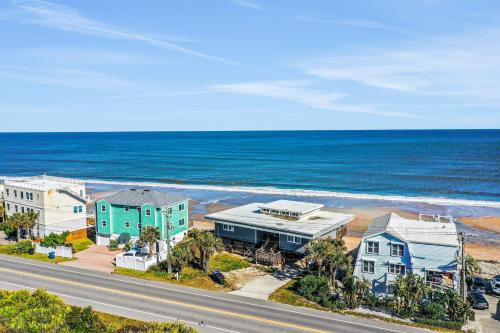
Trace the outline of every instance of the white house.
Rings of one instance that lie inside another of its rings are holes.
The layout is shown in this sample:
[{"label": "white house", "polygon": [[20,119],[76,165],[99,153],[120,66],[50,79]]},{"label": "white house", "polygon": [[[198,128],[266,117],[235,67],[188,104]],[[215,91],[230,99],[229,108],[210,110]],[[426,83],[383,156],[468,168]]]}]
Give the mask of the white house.
[{"label": "white house", "polygon": [[31,211],[39,213],[39,222],[34,231],[36,236],[43,236],[52,232],[59,233],[66,231],[72,231],[86,228],[86,197],[85,186],[83,182],[75,180],[56,177],[44,176],[38,176],[34,177],[4,178],[4,196],[6,212],[6,216],[11,216],[17,212],[24,213]]},{"label": "white house", "polygon": [[461,245],[459,241],[456,226],[451,217],[446,218],[433,216],[430,221],[426,221],[421,218],[417,220],[403,218],[393,212],[375,219],[365,233],[359,246],[354,273],[358,277],[368,279],[372,284],[372,289],[375,294],[382,295],[392,292],[392,286],[397,276],[412,273],[422,276],[428,285],[442,287],[458,288],[460,279],[458,264]]}]

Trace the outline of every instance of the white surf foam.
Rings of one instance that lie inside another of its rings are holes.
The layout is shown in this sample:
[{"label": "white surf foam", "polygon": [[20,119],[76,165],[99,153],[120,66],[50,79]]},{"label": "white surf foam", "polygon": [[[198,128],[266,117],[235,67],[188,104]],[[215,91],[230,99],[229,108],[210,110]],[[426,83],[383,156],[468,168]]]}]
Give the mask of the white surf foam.
[{"label": "white surf foam", "polygon": [[[359,200],[373,200],[397,202],[420,203],[438,205],[500,208],[500,202],[494,201],[447,198],[441,197],[425,197],[407,196],[389,195],[363,194],[317,190],[295,189],[286,189],[270,187],[246,187],[224,186],[177,184],[150,182],[118,181],[114,181],[93,179],[84,179],[86,180],[77,179],[89,184],[143,187],[151,187],[198,190],[246,193],[269,195],[295,196],[306,197],[329,197]],[[0,176],[0,179],[18,178],[14,177]]]}]

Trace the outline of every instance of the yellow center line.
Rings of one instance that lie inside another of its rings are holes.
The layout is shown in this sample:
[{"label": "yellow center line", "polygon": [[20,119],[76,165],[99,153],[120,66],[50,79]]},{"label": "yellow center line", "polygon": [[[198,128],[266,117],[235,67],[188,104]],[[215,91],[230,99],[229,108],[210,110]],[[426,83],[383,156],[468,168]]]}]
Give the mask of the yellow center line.
[{"label": "yellow center line", "polygon": [[51,281],[68,285],[91,289],[127,296],[138,298],[150,301],[160,302],[208,312],[236,318],[246,319],[252,321],[260,322],[268,324],[300,330],[305,332],[320,333],[329,333],[331,332],[312,328],[287,322],[272,320],[252,315],[248,315],[235,312],[211,308],[209,307],[197,305],[150,296],[114,289],[97,286],[58,278],[45,276],[37,274],[4,268],[0,268],[0,271],[2,271],[19,275]]}]

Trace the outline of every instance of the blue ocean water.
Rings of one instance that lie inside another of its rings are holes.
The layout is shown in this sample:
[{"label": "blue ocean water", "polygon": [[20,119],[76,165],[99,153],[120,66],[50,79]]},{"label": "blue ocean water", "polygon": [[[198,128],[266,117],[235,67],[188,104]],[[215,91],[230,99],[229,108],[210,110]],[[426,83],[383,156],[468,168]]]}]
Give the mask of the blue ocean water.
[{"label": "blue ocean water", "polygon": [[268,131],[246,132],[119,132],[97,133],[0,133],[0,175],[10,176],[33,175],[44,173],[59,176],[116,181],[164,183],[186,185],[204,185],[229,188],[238,187],[267,187],[293,191],[302,190],[339,192],[360,195],[435,197],[500,202],[500,130],[429,130],[403,131]]}]

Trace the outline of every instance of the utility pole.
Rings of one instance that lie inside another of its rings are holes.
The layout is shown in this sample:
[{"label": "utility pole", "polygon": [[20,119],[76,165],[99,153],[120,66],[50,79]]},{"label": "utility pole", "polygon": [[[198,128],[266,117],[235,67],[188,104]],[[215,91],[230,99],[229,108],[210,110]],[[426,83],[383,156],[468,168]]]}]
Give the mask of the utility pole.
[{"label": "utility pole", "polygon": [[171,224],[169,210],[167,206],[166,215],[166,232],[167,252],[167,269],[169,274],[172,273],[172,268],[170,260],[171,249],[170,240],[170,230]]},{"label": "utility pole", "polygon": [[464,251],[465,245],[465,239],[463,231],[460,232],[461,253],[461,293],[462,299],[465,303],[466,299],[466,284],[465,265],[465,255]]}]

